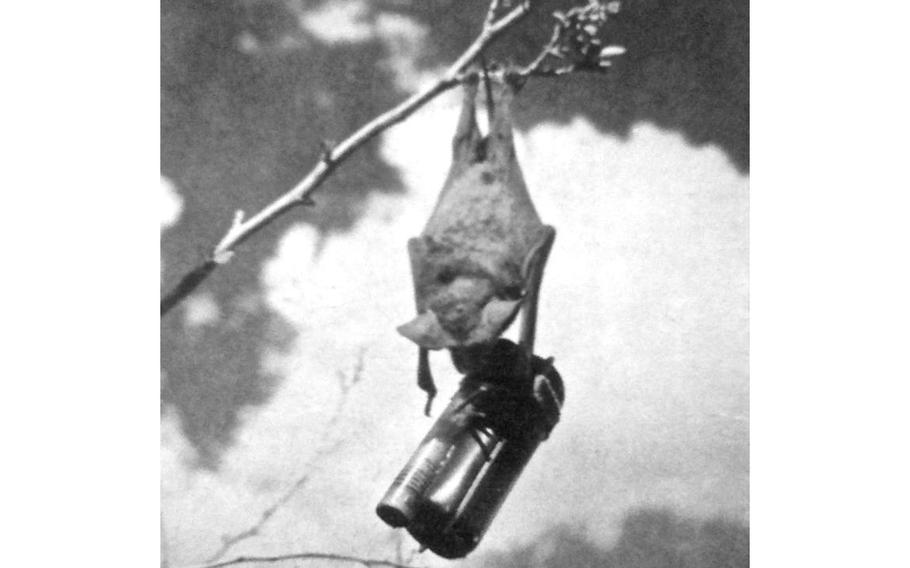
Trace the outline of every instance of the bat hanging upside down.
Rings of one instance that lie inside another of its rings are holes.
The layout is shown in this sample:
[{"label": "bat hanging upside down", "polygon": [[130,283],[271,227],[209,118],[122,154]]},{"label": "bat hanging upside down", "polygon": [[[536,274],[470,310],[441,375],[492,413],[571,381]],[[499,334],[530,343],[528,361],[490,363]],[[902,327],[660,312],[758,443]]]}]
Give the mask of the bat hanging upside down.
[{"label": "bat hanging upside down", "polygon": [[452,165],[434,210],[421,235],[408,241],[418,316],[398,328],[399,332],[419,345],[418,384],[428,395],[425,413],[429,413],[436,389],[429,367],[428,350],[449,349],[456,368],[467,375],[486,365],[486,359],[496,341],[522,309],[521,343],[532,355],[538,293],[544,267],[555,236],[554,228],[542,223],[531,200],[515,155],[510,105],[515,89],[503,77],[493,82],[489,134],[482,137],[475,117],[476,81],[466,84],[461,114],[453,140]]}]

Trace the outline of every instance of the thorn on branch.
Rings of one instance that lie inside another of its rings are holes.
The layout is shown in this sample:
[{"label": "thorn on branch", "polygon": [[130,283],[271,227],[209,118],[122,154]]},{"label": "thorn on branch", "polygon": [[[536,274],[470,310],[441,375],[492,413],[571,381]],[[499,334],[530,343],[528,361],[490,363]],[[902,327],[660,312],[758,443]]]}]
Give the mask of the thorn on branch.
[{"label": "thorn on branch", "polygon": [[244,229],[244,225],[245,215],[243,211],[238,209],[235,212],[230,228],[222,239],[215,248],[212,255],[212,261],[219,265],[228,263],[234,255],[231,244]]},{"label": "thorn on branch", "polygon": [[217,265],[223,265],[228,263],[233,257],[235,253],[231,250],[223,249],[218,249],[213,253],[212,257],[212,261]]},{"label": "thorn on branch", "polygon": [[320,160],[328,166],[334,165],[334,159],[332,154],[335,146],[335,144],[333,141],[324,139],[320,141]]}]

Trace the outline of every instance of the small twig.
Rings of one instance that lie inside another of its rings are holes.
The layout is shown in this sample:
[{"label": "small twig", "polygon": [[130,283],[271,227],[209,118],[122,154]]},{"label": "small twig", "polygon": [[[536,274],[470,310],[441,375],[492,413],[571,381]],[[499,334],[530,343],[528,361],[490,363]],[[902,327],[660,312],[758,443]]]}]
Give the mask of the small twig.
[{"label": "small twig", "polygon": [[[595,37],[606,21],[609,14],[615,14],[619,9],[619,1],[605,2],[601,0],[589,0],[587,6],[577,6],[564,13],[556,11],[553,15],[557,22],[549,41],[535,58],[525,67],[507,72],[508,76],[520,84],[530,77],[556,77],[577,72],[587,72],[602,73],[612,66],[611,58],[623,54],[625,49],[614,44],[601,49],[601,40]],[[548,58],[558,59],[561,64],[556,67],[543,65]]]},{"label": "small twig", "polygon": [[531,4],[526,0],[521,2],[497,20],[495,14],[500,5],[500,0],[492,0],[483,28],[476,39],[436,82],[413,95],[395,107],[372,120],[334,148],[327,160],[324,154],[314,168],[295,186],[252,217],[233,224],[228,232],[215,247],[210,258],[182,278],[180,282],[161,302],[161,315],[165,314],[187,296],[220,265],[228,261],[237,247],[268,224],[275,218],[296,205],[308,202],[311,194],[319,188],[337,166],[363,145],[388,128],[404,120],[425,104],[443,92],[457,85],[465,79],[463,72],[500,34],[528,13]]},{"label": "small twig", "polygon": [[528,75],[541,67],[544,60],[549,56],[553,56],[560,57],[556,50],[560,37],[564,29],[563,25],[557,24],[554,29],[550,39],[537,57],[520,72],[521,73]]},{"label": "small twig", "polygon": [[333,154],[334,147],[334,143],[328,140],[322,140],[320,144],[321,150],[320,159],[328,165],[331,165],[333,161],[335,161]]},{"label": "small twig", "polygon": [[502,0],[492,0],[488,9],[484,22],[483,27],[488,28],[492,26],[494,22],[496,16],[496,12],[500,10],[502,4]]},{"label": "small twig", "polygon": [[183,568],[220,568],[228,566],[254,562],[271,563],[293,560],[328,560],[360,564],[368,568],[375,566],[382,566],[394,568],[415,568],[415,567],[386,560],[372,559],[329,553],[306,552],[274,556],[240,556],[230,560],[213,563],[189,566]]},{"label": "small twig", "polygon": [[339,438],[329,443],[330,433],[338,431],[337,424],[343,414],[352,388],[363,379],[364,360],[366,349],[361,348],[358,354],[351,377],[340,371],[338,373],[340,393],[339,400],[324,428],[320,446],[303,467],[303,473],[299,475],[293,485],[260,514],[259,519],[247,528],[235,534],[223,536],[221,547],[208,558],[207,562],[216,562],[226,555],[232,548],[241,542],[258,535],[266,523],[307,484],[313,472],[313,467],[339,447],[344,438]]}]

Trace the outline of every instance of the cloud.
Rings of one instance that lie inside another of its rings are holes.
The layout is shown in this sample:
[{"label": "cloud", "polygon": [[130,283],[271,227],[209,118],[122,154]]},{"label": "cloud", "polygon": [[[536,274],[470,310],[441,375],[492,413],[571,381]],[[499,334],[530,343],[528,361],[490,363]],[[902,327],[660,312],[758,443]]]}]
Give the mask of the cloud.
[{"label": "cloud", "polygon": [[315,9],[302,11],[299,17],[300,27],[324,43],[348,43],[365,41],[374,37],[374,31],[366,17],[369,13],[369,8],[364,0],[349,0],[342,2],[327,2]]},{"label": "cloud", "polygon": [[562,525],[546,531],[540,538],[525,545],[501,551],[492,551],[471,560],[470,566],[487,566],[501,568],[568,568],[596,566],[606,568],[673,568],[681,566],[704,568],[745,568],[749,566],[749,526],[720,517],[703,520],[683,517],[667,509],[635,509],[627,513],[622,522],[622,531],[614,546],[604,546],[590,536],[583,527]]},{"label": "cloud", "polygon": [[221,311],[212,293],[203,291],[192,295],[184,301],[184,320],[187,326],[191,327],[195,327],[214,324],[218,321],[221,315]]},{"label": "cloud", "polygon": [[176,189],[173,183],[167,178],[162,176],[159,186],[160,191],[159,204],[159,216],[162,231],[176,223],[179,218],[183,208],[183,200]]}]

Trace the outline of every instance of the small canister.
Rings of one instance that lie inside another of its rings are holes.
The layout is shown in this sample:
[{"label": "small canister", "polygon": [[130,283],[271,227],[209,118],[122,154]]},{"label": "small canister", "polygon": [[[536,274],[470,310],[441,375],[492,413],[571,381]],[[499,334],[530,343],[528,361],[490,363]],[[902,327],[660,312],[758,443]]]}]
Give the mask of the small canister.
[{"label": "small canister", "polygon": [[464,377],[457,392],[377,506],[377,515],[390,526],[406,528],[417,541],[444,558],[464,557],[477,546],[511,489],[538,446],[548,435],[557,422],[564,397],[563,382],[550,361],[533,356],[528,367],[526,353],[508,339],[498,339],[488,363]]}]

